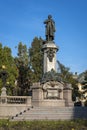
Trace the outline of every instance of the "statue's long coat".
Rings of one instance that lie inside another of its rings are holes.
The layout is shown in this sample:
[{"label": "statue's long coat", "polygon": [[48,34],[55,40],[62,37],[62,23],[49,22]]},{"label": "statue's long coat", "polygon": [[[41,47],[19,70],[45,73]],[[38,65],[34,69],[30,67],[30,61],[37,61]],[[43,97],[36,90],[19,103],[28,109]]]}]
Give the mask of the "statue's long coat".
[{"label": "statue's long coat", "polygon": [[46,24],[46,30],[45,35],[50,37],[51,36],[55,37],[54,36],[55,28],[55,23],[51,18],[50,20],[48,19],[43,22]]}]

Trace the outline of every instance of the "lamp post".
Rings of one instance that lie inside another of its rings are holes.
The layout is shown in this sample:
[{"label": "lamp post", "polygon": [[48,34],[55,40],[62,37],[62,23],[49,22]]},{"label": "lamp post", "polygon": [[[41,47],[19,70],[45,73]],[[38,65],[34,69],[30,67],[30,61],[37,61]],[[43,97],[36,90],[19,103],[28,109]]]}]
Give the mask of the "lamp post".
[{"label": "lamp post", "polygon": [[[6,82],[8,74],[6,70],[6,69],[5,65],[2,65],[2,71],[0,73],[0,77],[2,80],[3,85],[2,86],[1,92],[1,96],[4,97],[7,95],[6,92]],[[5,99],[1,100],[4,101],[4,100]]]},{"label": "lamp post", "polygon": [[5,87],[8,74],[6,70],[6,69],[5,65],[2,65],[2,71],[0,72],[0,76],[2,80],[3,86],[4,87]]}]

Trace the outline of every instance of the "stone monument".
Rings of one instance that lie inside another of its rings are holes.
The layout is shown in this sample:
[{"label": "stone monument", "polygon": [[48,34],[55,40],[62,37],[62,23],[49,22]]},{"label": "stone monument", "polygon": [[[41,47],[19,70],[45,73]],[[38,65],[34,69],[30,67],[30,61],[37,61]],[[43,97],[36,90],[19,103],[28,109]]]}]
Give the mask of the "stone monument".
[{"label": "stone monument", "polygon": [[46,40],[44,43],[43,47],[42,48],[44,54],[43,65],[44,65],[43,68],[43,72],[45,73],[51,71],[53,69],[55,72],[56,70],[56,53],[59,49],[55,44],[53,40],[54,40],[55,27],[55,23],[54,20],[53,20],[51,15],[48,15],[48,20],[47,18],[44,22],[44,24],[46,24],[45,28],[45,32]]},{"label": "stone monument", "polygon": [[51,15],[48,15],[48,20],[47,18],[44,22],[45,25],[46,23],[45,30],[45,34],[46,38],[44,42],[42,47],[43,55],[43,76],[40,82],[38,83],[34,83],[32,87],[32,105],[35,106],[39,106],[39,107],[43,106],[48,107],[48,106],[52,107],[67,106],[71,106],[73,105],[71,97],[72,97],[72,93],[71,84],[65,83],[63,82],[61,77],[59,73],[56,72],[56,54],[59,49],[59,47],[57,47],[54,41],[54,34],[56,29],[55,28],[55,24],[54,20],[53,20]]}]

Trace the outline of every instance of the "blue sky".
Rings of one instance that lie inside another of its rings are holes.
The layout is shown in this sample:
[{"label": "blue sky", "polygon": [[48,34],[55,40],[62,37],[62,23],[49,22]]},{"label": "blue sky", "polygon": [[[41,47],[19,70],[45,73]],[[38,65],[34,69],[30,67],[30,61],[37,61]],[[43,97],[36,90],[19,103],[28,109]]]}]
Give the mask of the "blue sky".
[{"label": "blue sky", "polygon": [[41,36],[44,40],[45,38],[45,27],[43,23],[43,21],[47,18],[48,14],[52,15],[56,25],[55,42],[57,46],[59,46],[60,49],[57,54],[57,59],[63,64],[68,67],[69,67],[71,72],[76,72],[80,73],[86,70],[87,70],[87,0],[0,0],[0,42],[4,45],[2,46],[7,46],[11,48],[14,57],[17,53],[17,49],[16,51],[15,46],[17,46],[20,41],[27,45],[27,47],[30,47],[32,41],[35,36],[39,37]]}]

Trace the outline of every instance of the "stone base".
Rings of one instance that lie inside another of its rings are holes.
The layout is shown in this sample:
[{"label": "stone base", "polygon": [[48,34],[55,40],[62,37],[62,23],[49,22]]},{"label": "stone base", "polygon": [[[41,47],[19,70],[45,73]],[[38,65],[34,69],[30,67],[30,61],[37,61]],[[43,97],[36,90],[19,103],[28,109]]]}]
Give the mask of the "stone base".
[{"label": "stone base", "polygon": [[64,107],[69,106],[67,107],[72,106],[74,106],[71,98],[72,93],[70,92],[73,90],[66,86],[63,90],[63,86],[64,87],[62,83],[53,81],[48,81],[50,82],[47,82],[43,84],[38,83],[34,83],[32,87],[31,86],[32,90],[32,99],[31,103],[32,101],[32,106],[43,107],[41,106],[45,107],[49,107],[47,106],[52,107]]},{"label": "stone base", "polygon": [[65,106],[69,107],[73,107],[74,105],[73,101],[65,101]]},{"label": "stone base", "polygon": [[43,100],[32,100],[32,106],[43,107],[65,107],[65,100],[61,100],[60,98],[60,100],[54,99],[56,100],[53,99],[49,100],[51,99],[47,99]]}]

